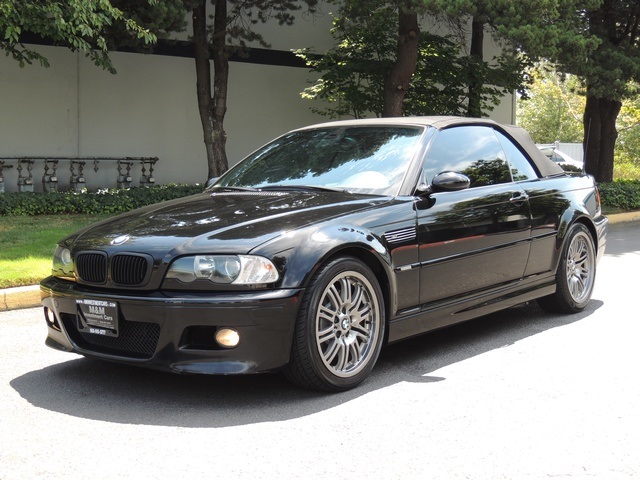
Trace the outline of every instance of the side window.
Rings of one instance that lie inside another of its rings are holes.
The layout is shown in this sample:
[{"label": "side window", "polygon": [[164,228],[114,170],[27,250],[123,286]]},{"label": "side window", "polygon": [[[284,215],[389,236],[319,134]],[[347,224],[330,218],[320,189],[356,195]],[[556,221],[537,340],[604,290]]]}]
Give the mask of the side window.
[{"label": "side window", "polygon": [[476,187],[511,182],[512,180],[505,154],[492,128],[483,126],[460,126],[440,131],[433,140],[426,156],[423,168],[427,181],[431,181],[435,175],[444,171],[453,171],[465,174],[471,181],[471,187]]},{"label": "side window", "polygon": [[539,178],[534,168],[531,164],[529,160],[515,144],[501,132],[495,131],[498,137],[506,154],[507,159],[511,169],[511,173],[514,181],[530,180]]}]

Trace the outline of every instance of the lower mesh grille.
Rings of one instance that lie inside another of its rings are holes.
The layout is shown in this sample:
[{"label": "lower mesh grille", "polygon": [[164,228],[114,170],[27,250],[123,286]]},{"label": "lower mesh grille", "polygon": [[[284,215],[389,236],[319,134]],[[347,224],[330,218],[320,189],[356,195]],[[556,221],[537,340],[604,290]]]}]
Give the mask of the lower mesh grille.
[{"label": "lower mesh grille", "polygon": [[119,337],[111,337],[92,334],[79,331],[77,327],[76,316],[71,314],[61,314],[62,319],[65,329],[73,341],[80,347],[84,349],[101,353],[117,355],[143,359],[152,357],[156,349],[160,333],[160,326],[154,323],[138,322],[132,322],[120,317],[119,322]]}]

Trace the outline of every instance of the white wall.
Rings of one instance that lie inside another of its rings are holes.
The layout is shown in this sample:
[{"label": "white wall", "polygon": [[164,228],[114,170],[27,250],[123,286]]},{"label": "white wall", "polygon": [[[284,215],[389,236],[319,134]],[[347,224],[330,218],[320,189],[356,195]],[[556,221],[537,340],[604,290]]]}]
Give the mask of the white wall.
[{"label": "white wall", "polygon": [[[37,47],[50,60],[50,69],[34,65],[21,69],[14,60],[0,55],[0,157],[51,156],[113,157],[122,156],[160,157],[154,173],[157,184],[205,182],[207,173],[206,158],[196,100],[194,60],[188,58],[120,53],[110,55],[119,74],[113,75],[96,67],[82,55],[57,47]],[[231,62],[229,97],[225,127],[228,135],[227,154],[231,165],[272,138],[294,128],[326,120],[310,111],[311,103],[299,97],[312,75],[307,69]],[[319,51],[328,48],[332,41],[329,32],[331,16],[322,15],[305,20],[299,19],[293,27],[265,30],[265,35],[275,49],[285,50],[313,46]],[[89,189],[115,185],[116,171],[114,163],[100,161],[98,174],[93,171],[93,164],[86,165],[84,171]],[[490,116],[497,121],[513,123],[513,98],[507,98]],[[17,172],[15,167],[4,171],[6,191],[17,191]],[[68,187],[70,174],[67,162],[62,162],[57,173],[60,190]],[[33,170],[35,191],[42,191],[42,161]],[[141,170],[137,165],[132,175],[137,184]]]},{"label": "white wall", "polygon": [[[39,50],[49,58],[52,67],[28,66],[21,70],[12,59],[0,56],[0,157],[49,156],[115,157],[122,156],[160,157],[154,173],[157,183],[193,183],[206,181],[206,158],[196,98],[194,60],[185,58],[121,53],[112,53],[112,60],[119,74],[112,75],[97,68],[83,57],[60,48],[43,47]],[[297,68],[233,63],[231,67],[228,112],[225,122],[228,138],[227,150],[230,163],[234,163],[272,138],[293,128],[322,120],[309,110],[310,103],[298,95],[307,86],[308,70]],[[107,185],[114,186],[116,174],[115,165],[101,160],[98,175],[93,170],[93,165],[86,165],[84,172],[89,189]],[[4,171],[6,191],[17,191],[17,172],[15,167]],[[61,188],[69,185],[68,163],[64,162],[58,173]],[[34,169],[35,191],[41,191],[42,161]],[[136,167],[135,181],[139,176],[140,169]]]}]

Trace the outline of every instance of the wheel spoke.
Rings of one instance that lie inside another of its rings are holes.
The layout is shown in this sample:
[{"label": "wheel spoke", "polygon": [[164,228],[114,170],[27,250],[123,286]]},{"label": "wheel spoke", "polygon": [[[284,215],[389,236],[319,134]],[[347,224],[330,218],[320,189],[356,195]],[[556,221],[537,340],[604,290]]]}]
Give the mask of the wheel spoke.
[{"label": "wheel spoke", "polygon": [[320,297],[315,319],[315,340],[318,351],[324,364],[334,375],[347,378],[355,375],[367,365],[377,345],[375,340],[380,324],[380,305],[370,282],[363,274],[353,271],[338,273],[327,285]]},{"label": "wheel spoke", "polygon": [[324,358],[325,360],[328,364],[332,364],[334,359],[340,352],[342,348],[341,347],[341,343],[336,338],[329,346],[327,350],[324,354]]},{"label": "wheel spoke", "polygon": [[356,310],[361,302],[362,302],[364,290],[362,286],[360,284],[356,284],[354,287],[354,293],[351,299],[350,304],[350,313]]},{"label": "wheel spoke", "polygon": [[330,301],[333,305],[334,307],[337,312],[342,304],[341,295],[337,288],[335,284],[332,285],[331,285],[327,293],[327,297],[328,296]]},{"label": "wheel spoke", "polygon": [[360,358],[360,352],[357,346],[357,342],[351,342],[347,347],[346,363],[344,366],[344,370],[350,365],[357,363]]},{"label": "wheel spoke", "polygon": [[333,321],[336,317],[338,313],[335,309],[330,309],[329,307],[322,305],[321,307],[320,305],[318,316],[330,322],[334,322]]},{"label": "wheel spoke", "polygon": [[341,296],[340,294],[341,306],[349,304],[351,295],[351,284],[348,278],[342,278],[339,283],[340,283],[340,288]]},{"label": "wheel spoke", "polygon": [[595,260],[593,251],[590,247],[586,237],[582,233],[577,235],[572,239],[567,252],[566,265],[566,275],[568,291],[572,299],[576,302],[583,302],[590,294],[594,278],[594,274]]},{"label": "wheel spoke", "polygon": [[332,323],[330,326],[329,325],[326,329],[317,332],[317,340],[319,344],[323,344],[332,339],[335,339],[334,327]]},{"label": "wheel spoke", "polygon": [[345,341],[337,341],[336,344],[338,345],[337,356],[337,361],[335,367],[338,371],[342,371],[346,370],[348,363],[349,358],[348,357],[348,349],[344,342]]}]

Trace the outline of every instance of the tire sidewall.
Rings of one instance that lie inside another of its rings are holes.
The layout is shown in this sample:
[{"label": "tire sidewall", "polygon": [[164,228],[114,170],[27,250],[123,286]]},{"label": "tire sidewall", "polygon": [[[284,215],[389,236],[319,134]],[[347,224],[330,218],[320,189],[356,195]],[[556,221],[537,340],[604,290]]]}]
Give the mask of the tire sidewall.
[{"label": "tire sidewall", "polygon": [[[569,309],[575,312],[583,310],[590,301],[595,282],[596,267],[595,256],[595,249],[591,234],[587,228],[582,223],[577,223],[570,228],[563,250],[557,274],[557,288],[561,290],[559,293]],[[566,270],[567,266],[569,251],[570,247],[576,236],[583,234],[587,242],[593,270],[591,274],[592,276],[589,287],[589,293],[582,302],[576,302],[570,292]]]},{"label": "tire sidewall", "polygon": [[[304,300],[308,302],[308,308],[304,309],[304,317],[298,320],[305,323],[306,336],[306,347],[315,372],[325,384],[330,385],[333,390],[344,390],[352,388],[362,382],[374,367],[382,347],[386,323],[385,307],[383,295],[377,279],[368,267],[361,261],[351,257],[341,257],[330,262],[319,271],[311,282],[309,298]],[[349,271],[354,271],[364,276],[372,286],[374,295],[378,303],[378,312],[379,316],[374,345],[369,353],[366,365],[357,373],[349,377],[341,377],[332,373],[324,363],[317,346],[315,337],[316,327],[315,321],[321,298],[327,286],[333,282],[336,276]]]}]

